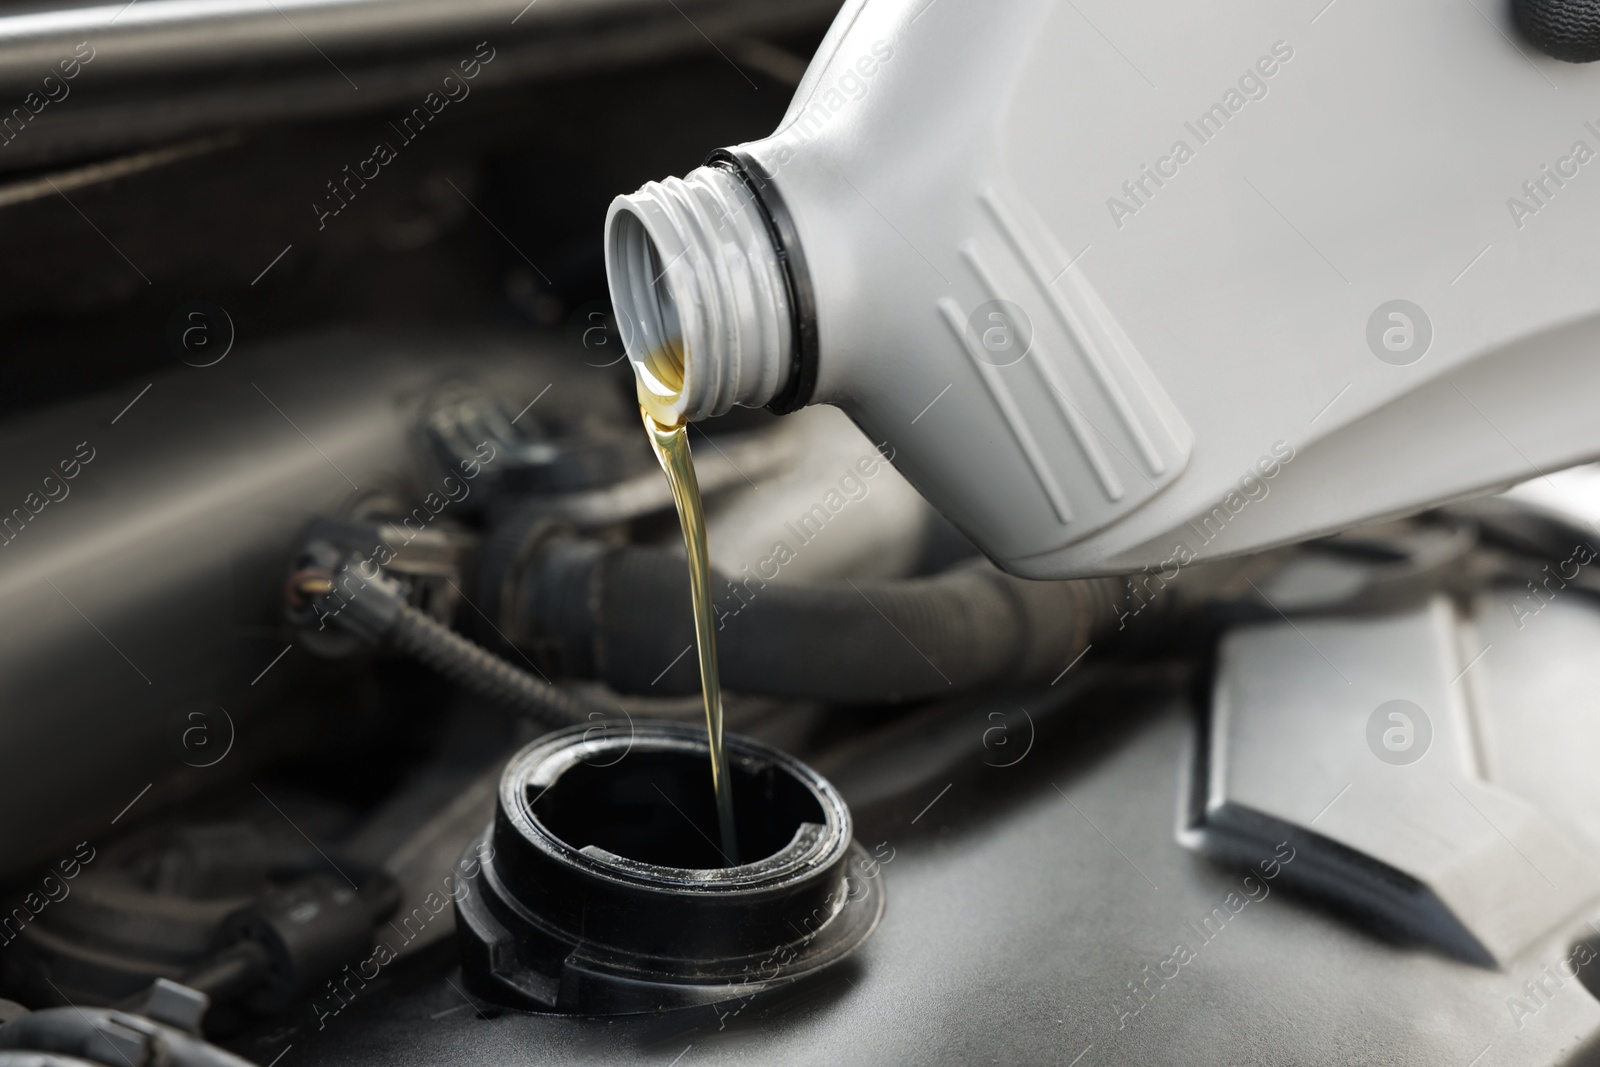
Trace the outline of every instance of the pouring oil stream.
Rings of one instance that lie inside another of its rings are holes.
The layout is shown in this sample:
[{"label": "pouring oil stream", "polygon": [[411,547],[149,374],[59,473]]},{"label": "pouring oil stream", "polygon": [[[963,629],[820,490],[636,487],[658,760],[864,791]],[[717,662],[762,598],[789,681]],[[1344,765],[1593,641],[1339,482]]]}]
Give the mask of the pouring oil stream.
[{"label": "pouring oil stream", "polygon": [[649,353],[640,374],[637,391],[642,419],[650,444],[666,475],[679,516],[688,559],[695,630],[721,842],[720,851],[730,867],[739,863],[728,765],[723,740],[723,711],[711,598],[710,567],[704,513],[688,437],[688,425],[660,403],[660,398],[647,386],[646,374],[675,396],[683,386],[683,354],[674,347]]}]

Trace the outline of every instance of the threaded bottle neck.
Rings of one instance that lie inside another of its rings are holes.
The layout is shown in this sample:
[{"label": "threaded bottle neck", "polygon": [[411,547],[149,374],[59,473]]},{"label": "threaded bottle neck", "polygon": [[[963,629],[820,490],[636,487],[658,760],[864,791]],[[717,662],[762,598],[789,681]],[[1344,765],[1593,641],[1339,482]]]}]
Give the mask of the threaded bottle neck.
[{"label": "threaded bottle neck", "polygon": [[770,403],[787,380],[794,360],[792,314],[784,273],[760,203],[739,175],[724,166],[700,166],[685,177],[653,182],[612,202],[606,221],[605,256],[610,290],[618,327],[642,390],[658,420],[670,424],[724,413],[735,405],[757,407]]}]

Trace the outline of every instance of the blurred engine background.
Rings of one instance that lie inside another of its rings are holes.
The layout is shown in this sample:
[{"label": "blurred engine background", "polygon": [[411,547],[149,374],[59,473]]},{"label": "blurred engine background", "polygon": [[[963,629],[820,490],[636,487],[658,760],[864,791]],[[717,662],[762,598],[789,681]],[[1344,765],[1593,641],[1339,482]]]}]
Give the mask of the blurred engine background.
[{"label": "blurred engine background", "polygon": [[[1072,1063],[1098,1045],[1132,1062],[1220,1062],[1246,1044],[1260,1062],[1297,1062],[1303,1049],[1412,1063],[1467,1063],[1480,1044],[1457,1037],[1504,1007],[1534,964],[1577,943],[1565,926],[1600,886],[1588,769],[1513,728],[1542,708],[1545,737],[1593,737],[1595,586],[1582,478],[1169,577],[1030,584],[999,574],[913,492],[874,443],[832,408],[779,419],[747,410],[696,427],[694,445],[710,518],[730,727],[803,757],[838,784],[891,888],[889,919],[859,961],[785,997],[613,1023],[502,1014],[460,993],[445,882],[491,814],[501,765],[516,747],[559,723],[701,716],[678,525],[632,405],[633,384],[608,307],[599,236],[611,197],[774,128],[838,5],[828,0],[298,0],[136,0],[123,6],[0,4],[0,306],[7,386],[0,395],[0,1024],[36,1009],[135,1009],[190,1037],[201,1027],[194,1005],[145,992],[160,977],[206,992],[205,1035],[262,1064],[613,1061],[728,1062],[972,1062],[1003,1047],[1012,1059]],[[1321,818],[1373,756],[1361,736],[1316,732],[1316,710],[1350,702],[1359,718],[1400,692],[1435,706],[1433,744],[1517,796],[1478,838],[1432,808],[1417,817],[1444,860],[1395,829]],[[1234,922],[1233,944],[1204,951],[1201,976],[1149,983],[1188,920],[1210,915],[1247,867],[1275,855],[1302,891]],[[1575,987],[1511,1048],[1526,1062],[1572,1062],[1600,1031],[1600,1004]],[[52,1047],[111,1064],[154,1052],[101,1015]],[[331,595],[364,563],[387,615],[330,617]],[[1501,845],[1565,870],[1552,896]],[[1302,733],[1280,738],[1262,724],[1287,707]],[[1327,779],[1279,770],[1313,750]],[[401,961],[362,968],[393,930]],[[213,1062],[167,1035],[172,1062]],[[1287,1031],[1255,983],[1296,1013]]]}]

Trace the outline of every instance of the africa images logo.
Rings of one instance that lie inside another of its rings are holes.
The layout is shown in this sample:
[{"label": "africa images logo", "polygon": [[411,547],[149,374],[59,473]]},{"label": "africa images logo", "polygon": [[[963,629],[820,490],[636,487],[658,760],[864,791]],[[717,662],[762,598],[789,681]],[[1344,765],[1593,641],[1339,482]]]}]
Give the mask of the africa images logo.
[{"label": "africa images logo", "polygon": [[1417,762],[1425,755],[1431,745],[1432,735],[1431,721],[1425,711],[1415,703],[1402,699],[1394,699],[1379,705],[1369,716],[1366,726],[1366,739],[1369,748],[1378,759],[1391,765],[1402,766]]}]

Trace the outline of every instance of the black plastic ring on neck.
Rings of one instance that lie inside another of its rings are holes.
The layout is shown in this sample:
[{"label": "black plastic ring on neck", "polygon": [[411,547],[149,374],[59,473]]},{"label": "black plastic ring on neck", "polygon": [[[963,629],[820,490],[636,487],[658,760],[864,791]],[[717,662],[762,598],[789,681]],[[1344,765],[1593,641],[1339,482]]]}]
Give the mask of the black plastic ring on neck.
[{"label": "black plastic ring on neck", "polygon": [[815,298],[794,220],[776,186],[752,157],[738,148],[722,148],[711,153],[705,165],[725,168],[739,177],[763,209],[764,221],[782,267],[790,306],[792,329],[792,360],[787,380],[765,408],[775,414],[788,414],[810,404],[816,388],[818,343]]},{"label": "black plastic ring on neck", "polygon": [[538,1013],[597,1016],[648,1013],[740,1000],[800,981],[849,958],[878,926],[886,904],[880,866],[852,836],[852,818],[842,795],[813,769],[779,750],[733,733],[725,735],[741,853],[727,857],[705,831],[717,831],[706,730],[693,724],[630,722],[574,725],[536,740],[510,759],[500,780],[494,821],[461,857],[455,890],[458,943],[467,990],[488,1002]]}]

